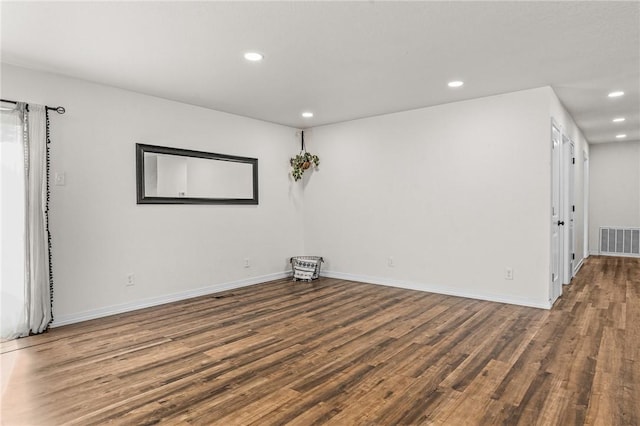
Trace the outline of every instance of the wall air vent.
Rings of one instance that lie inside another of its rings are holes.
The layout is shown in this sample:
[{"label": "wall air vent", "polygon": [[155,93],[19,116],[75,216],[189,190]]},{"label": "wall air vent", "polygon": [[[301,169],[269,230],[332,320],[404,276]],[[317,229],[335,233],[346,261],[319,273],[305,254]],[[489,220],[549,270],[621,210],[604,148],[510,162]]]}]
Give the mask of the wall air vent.
[{"label": "wall air vent", "polygon": [[618,255],[625,256],[640,257],[640,228],[618,227],[600,227],[600,254],[605,255]]}]

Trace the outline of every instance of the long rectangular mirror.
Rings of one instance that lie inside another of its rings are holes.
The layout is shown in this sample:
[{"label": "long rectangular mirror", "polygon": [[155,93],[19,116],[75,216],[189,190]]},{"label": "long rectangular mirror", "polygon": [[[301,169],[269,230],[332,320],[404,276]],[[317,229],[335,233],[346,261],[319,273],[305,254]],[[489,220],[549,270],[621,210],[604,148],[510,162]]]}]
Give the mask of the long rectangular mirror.
[{"label": "long rectangular mirror", "polygon": [[136,144],[137,204],[258,204],[258,159],[144,144]]}]

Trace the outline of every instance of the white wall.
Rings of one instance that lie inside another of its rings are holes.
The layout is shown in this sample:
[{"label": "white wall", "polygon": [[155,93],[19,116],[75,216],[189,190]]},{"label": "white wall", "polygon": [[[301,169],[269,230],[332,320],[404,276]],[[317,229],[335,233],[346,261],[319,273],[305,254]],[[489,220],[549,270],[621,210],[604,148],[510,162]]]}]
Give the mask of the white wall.
[{"label": "white wall", "polygon": [[[63,117],[52,114],[52,171],[66,172],[66,186],[52,186],[51,219],[57,324],[279,277],[289,270],[288,256],[305,253],[322,255],[328,260],[322,270],[332,276],[540,307],[549,307],[550,211],[550,113],[572,136],[578,153],[589,147],[550,88],[541,88],[319,127],[305,133],[308,148],[322,158],[321,168],[294,184],[289,176],[288,158],[299,149],[295,129],[3,64],[2,97],[52,105],[64,105],[68,111]],[[135,200],[135,142],[254,157],[260,160],[260,205],[253,206],[136,205]],[[135,273],[136,285],[126,288],[126,274]],[[514,269],[513,281],[504,279],[506,267]],[[243,268],[244,258],[251,258],[251,268]]]},{"label": "white wall", "polygon": [[[302,251],[302,225],[300,189],[288,176],[288,157],[297,151],[299,142],[294,129],[72,79],[2,64],[2,98],[66,107],[67,113],[61,116],[51,112],[51,171],[66,172],[66,186],[51,186],[51,214],[55,325],[187,296],[279,277],[289,269],[288,257]],[[259,206],[136,205],[135,142],[259,158]],[[125,287],[127,273],[135,273],[135,287]],[[251,262],[251,268],[243,268],[247,256]]]},{"label": "white wall", "polygon": [[[549,305],[550,221],[550,88],[536,89],[314,128],[308,135],[308,148],[321,157],[320,171],[305,179],[305,249],[307,253],[325,256],[327,263],[324,268],[329,275],[392,285],[544,307]],[[514,268],[513,280],[504,279],[505,267]],[[393,257],[394,266],[388,266],[389,257]]]},{"label": "white wall", "polygon": [[633,142],[619,142],[604,144],[595,144],[591,146],[590,158],[590,226],[589,251],[594,254],[599,253],[599,227],[604,226],[640,227],[640,141]]}]

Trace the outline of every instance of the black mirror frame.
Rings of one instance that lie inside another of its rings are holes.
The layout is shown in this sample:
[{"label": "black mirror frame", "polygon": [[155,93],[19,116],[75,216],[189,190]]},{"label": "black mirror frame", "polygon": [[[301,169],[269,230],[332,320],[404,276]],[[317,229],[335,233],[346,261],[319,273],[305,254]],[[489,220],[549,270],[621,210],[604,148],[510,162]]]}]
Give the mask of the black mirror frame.
[{"label": "black mirror frame", "polygon": [[[206,204],[229,205],[258,205],[258,158],[253,158],[236,156],[206,152],[176,148],[136,143],[136,176],[137,204]],[[185,197],[157,197],[145,196],[144,167],[144,153],[150,153],[165,154],[216,160],[243,163],[252,165],[253,185],[253,194],[252,198],[207,198]]]}]

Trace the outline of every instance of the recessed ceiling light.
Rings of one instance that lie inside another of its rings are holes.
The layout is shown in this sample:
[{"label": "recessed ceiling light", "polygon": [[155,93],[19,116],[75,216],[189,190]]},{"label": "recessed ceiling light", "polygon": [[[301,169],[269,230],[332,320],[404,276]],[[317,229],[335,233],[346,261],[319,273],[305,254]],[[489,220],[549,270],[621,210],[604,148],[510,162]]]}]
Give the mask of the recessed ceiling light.
[{"label": "recessed ceiling light", "polygon": [[265,57],[261,54],[256,52],[248,52],[244,54],[244,57],[246,60],[254,62],[260,61]]},{"label": "recessed ceiling light", "polygon": [[463,86],[464,82],[460,81],[452,81],[448,83],[448,86],[452,88],[455,88]]},{"label": "recessed ceiling light", "polygon": [[311,112],[304,112],[300,115],[302,115],[302,117],[306,118],[310,118],[314,116],[315,115]]},{"label": "recessed ceiling light", "polygon": [[618,118],[614,118],[612,121],[616,123],[620,122],[624,122],[625,120],[625,118],[624,117],[620,117]]},{"label": "recessed ceiling light", "polygon": [[608,95],[608,97],[612,98],[615,97],[619,97],[624,95],[624,92],[622,91],[613,91],[615,92],[610,92]]},{"label": "recessed ceiling light", "polygon": [[620,139],[625,138],[628,136],[625,134],[619,134],[615,136],[617,137],[616,138]]}]

